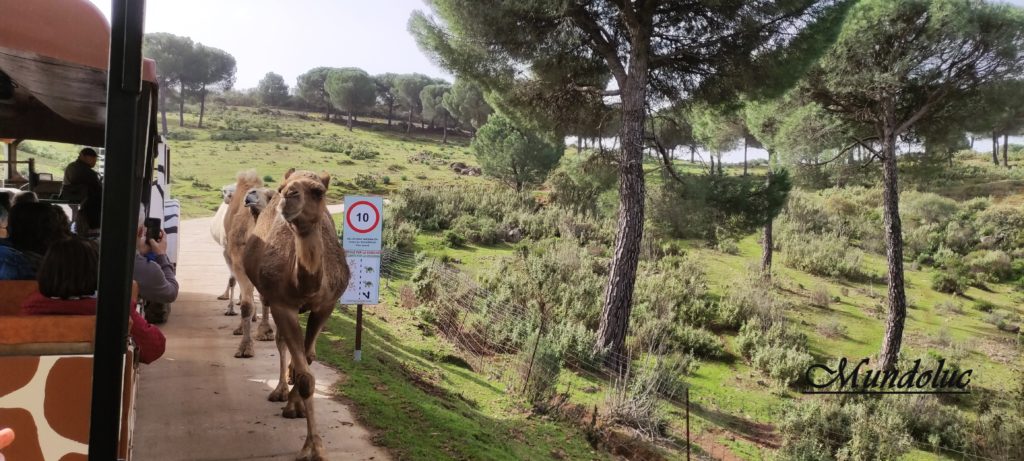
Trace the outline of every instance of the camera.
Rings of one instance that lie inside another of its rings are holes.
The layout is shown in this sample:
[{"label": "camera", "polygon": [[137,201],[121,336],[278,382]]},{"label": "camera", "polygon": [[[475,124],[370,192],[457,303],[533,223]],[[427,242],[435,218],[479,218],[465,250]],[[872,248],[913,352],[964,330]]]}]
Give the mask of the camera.
[{"label": "camera", "polygon": [[161,223],[160,219],[156,218],[146,218],[144,225],[146,229],[146,236],[147,240],[161,241]]}]

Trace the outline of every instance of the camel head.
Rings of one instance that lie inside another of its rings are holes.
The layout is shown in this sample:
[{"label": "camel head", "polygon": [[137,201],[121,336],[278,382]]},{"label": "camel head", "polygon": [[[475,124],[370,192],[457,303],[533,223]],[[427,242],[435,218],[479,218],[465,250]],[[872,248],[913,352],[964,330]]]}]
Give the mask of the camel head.
[{"label": "camel head", "polygon": [[297,171],[291,169],[285,174],[285,178],[278,190],[282,197],[279,203],[279,212],[286,221],[293,224],[311,224],[319,221],[324,212],[326,191],[330,182],[330,175],[325,172],[318,174],[308,171]]},{"label": "camel head", "polygon": [[248,191],[244,200],[244,204],[252,214],[254,218],[258,218],[259,214],[262,212],[278,192],[273,189],[261,187],[257,188],[253,188]]},{"label": "camel head", "polygon": [[229,205],[236,189],[236,185],[234,184],[224,185],[221,189],[223,202],[223,204]]}]

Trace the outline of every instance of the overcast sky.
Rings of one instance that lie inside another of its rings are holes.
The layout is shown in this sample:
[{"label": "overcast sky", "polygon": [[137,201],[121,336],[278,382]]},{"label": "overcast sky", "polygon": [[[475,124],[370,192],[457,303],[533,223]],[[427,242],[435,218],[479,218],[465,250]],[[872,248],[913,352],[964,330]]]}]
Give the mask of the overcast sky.
[{"label": "overcast sky", "polygon": [[[237,88],[253,88],[266,73],[272,71],[282,75],[290,86],[294,86],[297,76],[316,66],[345,67],[360,67],[372,74],[387,72],[405,73],[418,72],[434,77],[452,78],[421,53],[407,29],[407,22],[414,9],[427,9],[421,0],[148,0],[145,32],[166,32],[189,37],[206,45],[224,49],[237,59]],[[89,0],[96,5],[109,17],[111,2],[107,0]]]},{"label": "overcast sky", "polygon": [[[150,32],[166,32],[189,37],[206,45],[220,48],[232,54],[237,60],[237,88],[252,88],[268,72],[272,71],[282,75],[289,86],[294,86],[296,77],[315,66],[359,67],[372,74],[387,72],[404,73],[418,72],[434,77],[452,78],[424,56],[407,30],[407,21],[414,10],[427,8],[421,0],[148,0],[145,31]],[[90,0],[95,4],[109,17],[111,2],[107,0]],[[742,149],[726,154],[727,161],[742,161]],[[764,158],[767,154],[759,149],[750,149],[750,158]],[[1024,0],[1006,0],[1006,2],[1024,7]]]}]

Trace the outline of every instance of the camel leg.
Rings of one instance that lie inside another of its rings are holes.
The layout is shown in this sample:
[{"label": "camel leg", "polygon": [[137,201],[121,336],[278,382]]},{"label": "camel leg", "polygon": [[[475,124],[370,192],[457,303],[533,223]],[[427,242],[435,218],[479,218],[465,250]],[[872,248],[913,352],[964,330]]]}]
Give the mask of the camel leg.
[{"label": "camel leg", "polygon": [[[226,245],[224,249],[223,256],[230,272],[229,277],[228,286],[226,290],[226,299],[228,302],[227,309],[224,313],[224,315],[229,316],[237,315],[234,308],[233,296],[236,279],[234,275],[235,271],[234,265],[228,251],[228,246]],[[225,298],[218,297],[218,299],[225,299]],[[241,334],[241,332],[237,332],[236,334]]]},{"label": "camel leg", "polygon": [[274,391],[268,396],[268,400],[274,402],[283,402],[288,400],[289,389],[288,384],[289,379],[288,376],[290,357],[286,342],[279,330],[275,337],[278,352],[280,368],[279,381]]},{"label": "camel leg", "polygon": [[234,277],[229,275],[229,279],[227,285],[223,294],[217,297],[218,300],[231,300],[233,297],[233,290],[235,283]]},{"label": "camel leg", "polygon": [[270,306],[265,302],[263,302],[263,311],[262,318],[257,328],[257,332],[255,338],[260,341],[269,341],[275,339],[274,329],[272,327],[270,323]]},{"label": "camel leg", "polygon": [[251,330],[252,328],[250,319],[255,310],[254,301],[254,287],[242,268],[238,268],[235,274],[243,274],[236,277],[241,293],[241,302],[240,309],[241,313],[240,332],[242,336],[241,342],[235,355],[236,358],[248,358],[254,356]]},{"label": "camel leg", "polygon": [[316,339],[328,319],[333,308],[325,311],[311,311],[308,317],[304,344],[307,364],[311,364],[316,358]]},{"label": "camel leg", "polygon": [[297,391],[304,407],[307,426],[307,436],[303,447],[296,459],[300,461],[322,460],[323,444],[317,430],[314,406],[315,378],[312,373],[307,362],[303,345],[301,328],[299,324],[297,311],[276,304],[271,306],[278,329],[282,332],[291,355],[295,384],[293,392]]}]

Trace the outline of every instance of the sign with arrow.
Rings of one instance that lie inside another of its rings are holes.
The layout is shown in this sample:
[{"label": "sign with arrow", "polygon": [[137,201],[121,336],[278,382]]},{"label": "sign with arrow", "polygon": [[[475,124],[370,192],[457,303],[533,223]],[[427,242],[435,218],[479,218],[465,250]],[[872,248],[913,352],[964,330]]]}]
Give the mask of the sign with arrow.
[{"label": "sign with arrow", "polygon": [[382,213],[383,207],[383,198],[378,196],[345,196],[345,203],[342,240],[348,263],[351,277],[349,284],[341,299],[341,304],[379,304],[380,271],[383,221]]}]

